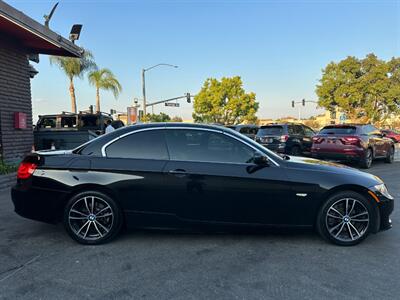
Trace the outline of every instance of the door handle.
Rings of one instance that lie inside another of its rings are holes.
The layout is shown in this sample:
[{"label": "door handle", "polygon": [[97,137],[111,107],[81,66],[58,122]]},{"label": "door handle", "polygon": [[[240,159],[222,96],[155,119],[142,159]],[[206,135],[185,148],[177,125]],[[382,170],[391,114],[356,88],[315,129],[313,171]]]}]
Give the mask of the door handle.
[{"label": "door handle", "polygon": [[170,170],[168,173],[177,177],[185,177],[187,174],[185,170],[181,169],[177,169],[173,170]]}]

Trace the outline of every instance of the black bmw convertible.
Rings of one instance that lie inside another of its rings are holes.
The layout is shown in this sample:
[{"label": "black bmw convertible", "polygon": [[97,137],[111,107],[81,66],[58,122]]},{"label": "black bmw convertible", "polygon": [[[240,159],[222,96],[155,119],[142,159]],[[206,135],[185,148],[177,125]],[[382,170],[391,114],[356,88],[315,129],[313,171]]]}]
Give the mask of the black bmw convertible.
[{"label": "black bmw convertible", "polygon": [[217,228],[235,226],[264,227],[314,227],[322,237],[338,245],[354,245],[365,239],[367,235],[391,228],[390,214],[393,210],[394,202],[385,185],[378,177],[344,166],[308,158],[277,155],[250,139],[228,128],[206,125],[175,123],[157,123],[136,125],[123,128],[97,138],[71,151],[59,151],[39,152],[27,156],[19,166],[17,185],[11,190],[16,213],[24,217],[51,223],[63,222],[67,231],[72,238],[83,244],[97,244],[109,241],[117,235],[123,226],[147,228],[172,228],[176,229],[206,227]]}]

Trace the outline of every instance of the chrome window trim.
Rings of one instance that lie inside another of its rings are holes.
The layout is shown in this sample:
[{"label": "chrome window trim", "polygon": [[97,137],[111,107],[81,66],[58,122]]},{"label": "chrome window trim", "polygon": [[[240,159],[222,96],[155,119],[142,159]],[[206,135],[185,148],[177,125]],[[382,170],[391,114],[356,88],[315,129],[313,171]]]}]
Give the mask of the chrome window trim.
[{"label": "chrome window trim", "polygon": [[[234,139],[249,147],[258,152],[260,152],[260,150],[243,140],[229,133],[222,130],[213,129],[207,128],[183,127],[170,127],[160,126],[162,127],[157,127],[145,128],[132,131],[121,135],[111,140],[102,146],[101,151],[103,157],[107,157],[106,152],[106,148],[112,144],[120,139],[133,134],[146,131],[155,130],[177,130],[175,129],[184,130],[196,130],[212,132],[221,133],[221,134],[229,136]],[[268,154],[264,153],[272,163],[276,166],[280,166],[275,160],[271,158]],[[208,162],[206,161],[187,161],[190,162]],[[242,164],[240,163],[231,162],[229,163],[236,164]]]}]

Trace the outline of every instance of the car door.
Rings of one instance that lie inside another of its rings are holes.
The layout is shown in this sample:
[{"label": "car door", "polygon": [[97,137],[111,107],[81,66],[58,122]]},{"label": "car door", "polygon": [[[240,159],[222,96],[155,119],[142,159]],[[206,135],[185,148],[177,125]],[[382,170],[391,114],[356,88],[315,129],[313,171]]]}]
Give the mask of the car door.
[{"label": "car door", "polygon": [[[166,147],[163,129],[153,129],[141,131],[131,132],[128,135],[118,138],[109,144],[104,149],[106,156],[92,160],[92,169],[101,172],[107,171],[107,182],[99,182],[99,184],[109,185],[112,190],[117,191],[121,204],[126,212],[161,213],[173,213],[173,208],[163,197],[166,183],[165,180],[163,170],[168,160],[168,152]],[[99,180],[104,177],[99,175]]]},{"label": "car door", "polygon": [[165,168],[167,176],[168,187],[167,198],[173,196],[179,199],[177,214],[181,219],[192,221],[209,222],[270,224],[296,224],[300,219],[287,211],[296,208],[284,169],[272,161],[268,166],[259,167],[252,162],[256,150],[236,137],[229,134],[214,130],[199,130],[180,128],[180,129],[166,129],[166,138],[170,159]]},{"label": "car door", "polygon": [[374,152],[375,157],[381,157],[386,156],[386,150],[385,141],[381,133],[377,128],[372,125],[366,125],[366,130],[370,140],[370,142],[373,146]]}]

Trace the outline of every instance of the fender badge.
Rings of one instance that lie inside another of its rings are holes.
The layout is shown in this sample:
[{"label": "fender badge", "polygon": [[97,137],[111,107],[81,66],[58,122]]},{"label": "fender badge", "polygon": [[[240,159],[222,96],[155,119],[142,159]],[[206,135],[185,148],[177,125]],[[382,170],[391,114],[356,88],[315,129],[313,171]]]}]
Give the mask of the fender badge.
[{"label": "fender badge", "polygon": [[303,193],[296,193],[296,196],[301,197],[305,197],[309,194]]}]

